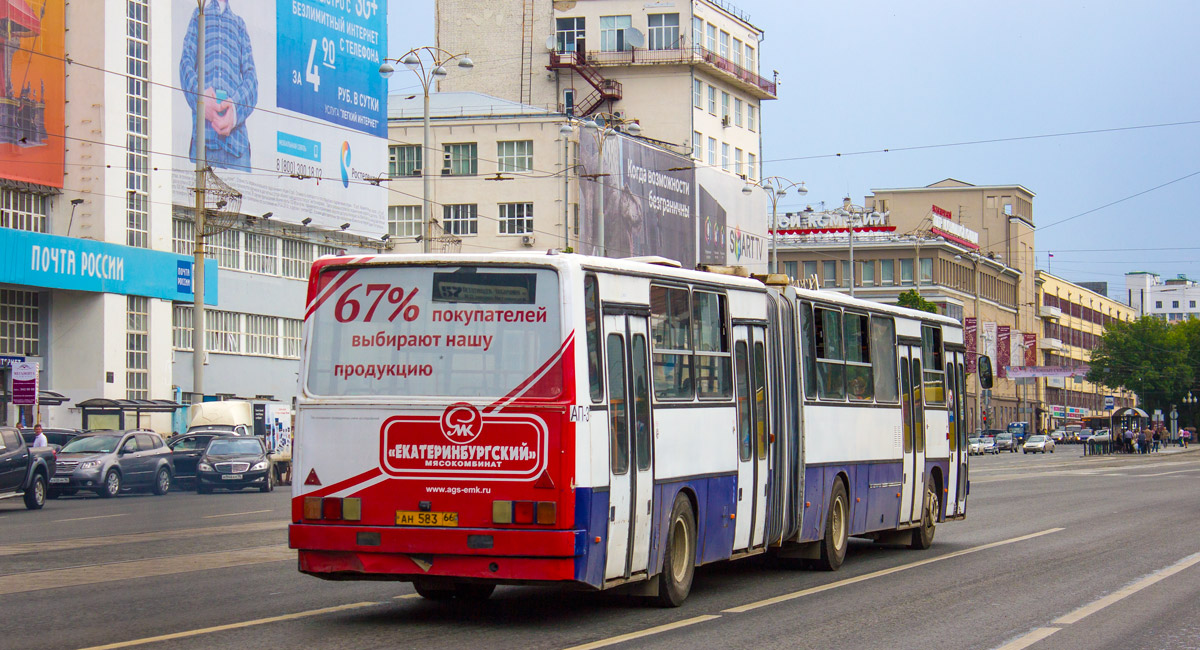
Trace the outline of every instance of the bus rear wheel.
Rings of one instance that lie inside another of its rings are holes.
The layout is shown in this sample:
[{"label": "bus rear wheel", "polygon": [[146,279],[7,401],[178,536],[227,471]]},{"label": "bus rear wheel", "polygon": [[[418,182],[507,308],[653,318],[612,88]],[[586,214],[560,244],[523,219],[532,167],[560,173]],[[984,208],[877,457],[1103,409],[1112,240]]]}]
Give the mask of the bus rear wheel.
[{"label": "bus rear wheel", "polygon": [[840,480],[835,480],[826,517],[825,536],[821,543],[820,556],[814,563],[816,568],[829,571],[837,571],[844,561],[848,543],[848,501],[845,487]]},{"label": "bus rear wheel", "polygon": [[932,547],[940,505],[936,489],[932,484],[926,486],[925,495],[923,503],[921,522],[918,528],[912,529],[912,537],[909,548],[916,550],[924,550]]},{"label": "bus rear wheel", "polygon": [[694,512],[690,500],[681,493],[676,496],[669,521],[662,570],[658,577],[658,602],[665,607],[679,607],[688,596],[694,578],[696,547],[696,529]]}]

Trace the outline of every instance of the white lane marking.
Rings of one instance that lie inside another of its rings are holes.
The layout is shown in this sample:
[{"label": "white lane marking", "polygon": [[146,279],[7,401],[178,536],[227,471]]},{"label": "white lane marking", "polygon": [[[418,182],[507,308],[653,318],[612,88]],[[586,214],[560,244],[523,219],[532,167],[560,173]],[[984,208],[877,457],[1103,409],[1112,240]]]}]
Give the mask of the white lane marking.
[{"label": "white lane marking", "polygon": [[1191,469],[1179,470],[1174,471],[1157,473],[1149,474],[1138,474],[1132,475],[1138,477],[1154,477],[1170,475],[1183,473],[1190,472],[1200,471],[1200,468],[1195,468]]},{"label": "white lane marking", "polygon": [[566,650],[589,650],[613,645],[627,641],[642,638],[656,634],[720,618],[720,615],[702,615],[699,616],[638,631],[567,648]]},{"label": "white lane marking", "polygon": [[212,515],[202,517],[202,519],[220,518],[253,514],[257,514],[270,512],[274,511],[271,509],[260,510],[243,512]]},{"label": "white lane marking", "polygon": [[943,555],[858,576],[754,602],[722,611],[728,613],[740,613],[767,606],[885,576],[926,565],[997,547],[1039,537],[1064,530],[1060,527],[985,544],[949,553]]},{"label": "white lane marking", "polygon": [[1047,638],[1061,629],[1056,627],[1043,627],[1037,628],[1026,634],[998,648],[997,650],[1021,650]]},{"label": "white lane marking", "polygon": [[94,547],[181,539],[205,536],[262,532],[287,529],[287,522],[270,521],[250,523],[169,530],[155,532],[133,533],[119,535],[32,542],[7,545],[0,545],[0,557],[27,553],[72,550]]},{"label": "white lane marking", "polygon": [[1200,553],[1195,553],[1172,565],[1155,572],[1127,586],[1082,607],[1055,620],[1054,623],[1060,625],[1069,625],[1075,623],[1092,614],[1188,568],[1200,562]]},{"label": "white lane marking", "polygon": [[59,523],[68,522],[89,520],[127,516],[128,513],[122,513],[116,514],[71,518],[51,521],[51,523]]},{"label": "white lane marking", "polygon": [[106,563],[12,574],[0,576],[0,595],[19,593],[65,587],[74,587],[109,582],[179,574],[191,572],[296,560],[296,552],[285,545],[256,547],[214,552],[160,557],[148,559]]},{"label": "white lane marking", "polygon": [[110,650],[170,640],[179,639],[277,622],[286,621],[384,604],[380,602],[364,602],[366,601],[337,606],[324,608],[224,625],[198,629],[127,641],[89,647],[81,650]]}]

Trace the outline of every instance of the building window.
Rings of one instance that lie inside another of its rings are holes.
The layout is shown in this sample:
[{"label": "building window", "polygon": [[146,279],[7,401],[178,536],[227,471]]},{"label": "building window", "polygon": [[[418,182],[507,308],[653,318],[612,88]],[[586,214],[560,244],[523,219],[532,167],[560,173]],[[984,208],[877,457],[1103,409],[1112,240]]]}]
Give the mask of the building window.
[{"label": "building window", "polygon": [[842,272],[842,276],[839,285],[843,287],[850,285],[851,267],[848,260],[841,260]]},{"label": "building window", "polygon": [[670,14],[648,14],[649,50],[658,50],[677,49],[679,45],[679,13]]},{"label": "building window", "polygon": [[727,60],[730,58],[729,52],[730,44],[730,34],[722,30],[720,33],[719,51],[719,55],[723,58]]},{"label": "building window", "polygon": [[911,258],[904,258],[900,260],[900,264],[901,286],[910,286],[914,284],[913,261]]},{"label": "building window", "polygon": [[148,341],[149,337],[149,298],[138,296],[127,296],[126,390],[128,399],[149,399]]},{"label": "building window", "polygon": [[251,233],[245,233],[244,269],[248,271],[273,275],[277,274],[278,246],[278,238],[266,235]]},{"label": "building window", "polygon": [[713,115],[717,115],[716,108],[716,88],[710,84],[708,87],[708,112]]},{"label": "building window", "polygon": [[699,109],[703,109],[703,82],[697,79],[693,79],[693,103],[695,108]]},{"label": "building window", "polygon": [[708,165],[715,166],[717,162],[716,155],[717,147],[716,149],[717,144],[715,138],[709,137],[707,150],[708,152],[707,159]]},{"label": "building window", "polygon": [[175,218],[172,223],[172,244],[173,252],[185,255],[193,255],[195,247],[194,236],[194,225],[191,221]]},{"label": "building window", "polygon": [[757,69],[755,61],[755,49],[749,45],[745,45],[745,69],[753,73],[757,73]]},{"label": "building window", "polygon": [[723,122],[727,123],[730,115],[730,96],[728,92],[722,91],[721,96],[721,115]]},{"label": "building window", "polygon": [[730,170],[730,144],[722,142],[721,147],[721,166],[723,170],[728,171]]},{"label": "building window", "polygon": [[743,118],[743,107],[744,103],[742,99],[738,98],[734,98],[734,110],[733,114],[734,118],[734,125],[738,127],[742,127],[744,123]]},{"label": "building window", "polygon": [[336,246],[316,244],[315,247],[315,255],[317,259],[324,256],[336,256],[344,254],[344,250]]},{"label": "building window", "polygon": [[894,260],[880,260],[880,286],[890,286],[894,285]]},{"label": "building window", "polygon": [[585,19],[582,17],[573,17],[571,18],[560,18],[556,19],[556,45],[558,52],[575,52],[578,44],[585,40]]},{"label": "building window", "polygon": [[131,246],[149,248],[149,129],[149,60],[148,27],[149,0],[126,0],[126,64],[125,68],[126,98],[126,192],[127,244]]},{"label": "building window", "polygon": [[701,160],[703,155],[702,137],[699,132],[693,132],[692,143],[692,157],[696,160]]},{"label": "building window", "polygon": [[733,64],[740,68],[743,67],[743,42],[735,37],[732,41],[732,48]]},{"label": "building window", "polygon": [[236,270],[240,268],[240,231],[229,229],[206,238],[206,250],[207,256],[216,259],[220,268]]},{"label": "building window", "polygon": [[751,131],[757,131],[757,108],[753,105],[747,104],[747,128]]},{"label": "building window", "polygon": [[861,286],[866,287],[875,286],[875,265],[873,261],[867,261],[863,262],[860,262],[859,276]]},{"label": "building window", "polygon": [[704,27],[705,23],[702,18],[693,16],[692,47],[697,47],[701,46],[703,39]]},{"label": "building window", "polygon": [[574,115],[575,99],[575,89],[564,89],[563,93],[564,113],[568,115]]},{"label": "building window", "polygon": [[1179,308],[1179,301],[1175,300],[1177,301],[1172,301],[1172,308]]},{"label": "building window", "polygon": [[172,311],[172,340],[173,348],[179,350],[192,350],[193,320],[193,306],[181,303],[174,303]]},{"label": "building window", "polygon": [[422,234],[422,220],[421,215],[422,207],[417,205],[409,206],[389,206],[388,229],[390,237],[415,237]]},{"label": "building window", "polygon": [[283,239],[281,243],[282,255],[282,273],[284,277],[299,279],[307,279],[309,269],[313,260],[313,248],[311,243],[307,242],[289,239]]},{"label": "building window", "polygon": [[265,356],[279,356],[280,337],[279,332],[279,317],[256,315],[247,314],[246,319],[246,354]]},{"label": "building window", "polygon": [[521,141],[501,141],[497,143],[498,172],[528,172],[532,171],[533,144],[532,140],[523,140]]},{"label": "building window", "polygon": [[929,285],[933,283],[933,262],[932,258],[920,258],[920,283],[923,285]]},{"label": "building window", "polygon": [[805,261],[803,264],[804,274],[804,278],[806,279],[815,277],[817,274],[817,263],[814,261]]},{"label": "building window", "polygon": [[48,232],[47,213],[48,200],[46,196],[12,189],[3,189],[0,193],[0,227],[43,233]]},{"label": "building window", "polygon": [[750,180],[757,180],[757,168],[756,155],[753,153],[747,153],[747,175]]},{"label": "building window", "polygon": [[1194,300],[1190,300],[1189,303],[1189,308],[1195,308],[1196,306],[1196,301]]},{"label": "building window", "polygon": [[443,206],[443,228],[446,233],[454,235],[476,235],[478,231],[477,204],[451,204]]},{"label": "building window", "polygon": [[231,353],[236,354],[241,352],[241,337],[240,320],[241,314],[232,312],[209,310],[206,313],[206,334],[207,350],[216,353]]},{"label": "building window", "polygon": [[822,286],[827,287],[832,287],[837,286],[837,271],[836,262],[831,260],[822,261]]},{"label": "building window", "polygon": [[744,154],[743,150],[739,148],[735,148],[734,155],[735,169],[735,173],[740,176],[744,175]]},{"label": "building window", "polygon": [[717,30],[716,26],[708,23],[706,33],[706,48],[711,52],[715,52],[717,48],[716,42],[717,40]]},{"label": "building window", "polygon": [[1161,309],[1162,307],[1162,301],[1155,301],[1155,308]]},{"label": "building window", "polygon": [[500,213],[499,228],[501,234],[524,234],[533,232],[533,203],[508,203],[499,205]]},{"label": "building window", "polygon": [[395,177],[421,175],[422,167],[422,145],[394,145],[389,147],[389,177]]},{"label": "building window", "polygon": [[627,29],[632,28],[631,15],[621,16],[600,16],[600,25],[601,51],[609,52],[614,51],[623,51],[630,49],[625,40]]},{"label": "building window", "polygon": [[303,321],[298,319],[290,319],[282,318],[283,332],[282,340],[283,346],[283,357],[290,358],[296,359],[300,358],[301,348],[301,342]]},{"label": "building window", "polygon": [[40,356],[40,335],[39,294],[34,292],[6,289],[0,289],[0,354],[22,356]]},{"label": "building window", "polygon": [[477,174],[477,143],[444,144],[443,175],[472,175]]}]

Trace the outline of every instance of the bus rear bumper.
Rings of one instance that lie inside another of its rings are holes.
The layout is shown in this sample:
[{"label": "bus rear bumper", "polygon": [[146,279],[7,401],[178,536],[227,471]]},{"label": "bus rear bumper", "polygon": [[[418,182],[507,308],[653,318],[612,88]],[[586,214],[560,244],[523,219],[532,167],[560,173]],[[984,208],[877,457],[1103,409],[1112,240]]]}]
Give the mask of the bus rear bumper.
[{"label": "bus rear bumper", "polygon": [[456,578],[515,584],[576,582],[578,544],[584,531],[538,531],[475,529],[424,529],[293,524],[289,528],[289,546],[299,551],[299,571],[330,580],[414,580],[436,578]]}]

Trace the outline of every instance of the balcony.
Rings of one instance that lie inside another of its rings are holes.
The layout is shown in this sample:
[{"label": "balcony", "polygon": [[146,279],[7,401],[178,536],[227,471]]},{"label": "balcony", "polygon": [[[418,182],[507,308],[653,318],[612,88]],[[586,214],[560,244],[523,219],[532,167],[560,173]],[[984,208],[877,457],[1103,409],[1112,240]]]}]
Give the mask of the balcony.
[{"label": "balcony", "polygon": [[1058,307],[1042,305],[1040,308],[1040,317],[1045,319],[1054,320],[1059,320],[1062,316],[1062,310]]},{"label": "balcony", "polygon": [[1064,346],[1061,340],[1062,339],[1043,337],[1038,339],[1038,350],[1057,351],[1063,351]]},{"label": "balcony", "polygon": [[[585,56],[588,63],[596,67],[667,65],[690,65],[703,66],[758,99],[763,100],[775,99],[777,87],[775,83],[739,66],[732,61],[700,46],[682,46],[671,49],[634,49],[622,51],[588,51]],[[552,60],[556,54],[551,53]]]}]

